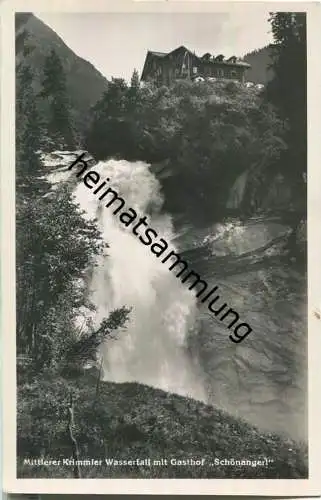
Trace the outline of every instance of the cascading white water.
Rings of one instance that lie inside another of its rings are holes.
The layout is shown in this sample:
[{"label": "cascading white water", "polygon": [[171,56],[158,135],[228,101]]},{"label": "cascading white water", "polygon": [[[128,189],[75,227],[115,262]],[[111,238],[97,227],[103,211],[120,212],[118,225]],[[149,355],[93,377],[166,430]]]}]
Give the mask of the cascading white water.
[{"label": "cascading white water", "polygon": [[[236,350],[226,338],[226,332],[213,327],[212,321],[202,320],[202,329],[198,336],[198,351],[204,371],[209,403],[242,417],[260,428],[291,435],[295,439],[306,440],[306,338],[305,333],[306,283],[294,270],[286,277],[282,264],[279,269],[270,264],[269,255],[279,251],[272,243],[274,239],[292,230],[286,225],[262,216],[246,222],[236,220],[217,223],[209,228],[184,227],[179,236],[184,242],[184,248],[207,248],[211,256],[206,264],[216,269],[216,258],[227,256],[226,264],[227,276],[222,281],[239,311],[249,312],[256,323],[254,341],[239,344]],[[133,308],[127,329],[118,333],[115,343],[108,343],[102,350],[106,379],[119,382],[136,381],[206,401],[202,380],[198,368],[185,349],[187,332],[193,328],[196,306],[194,296],[168,268],[170,264],[161,262],[131,231],[136,222],[127,228],[119,222],[119,214],[113,215],[113,206],[105,207],[107,201],[101,200],[77,178],[75,170],[68,171],[68,167],[83,151],[63,152],[57,151],[42,157],[44,165],[53,169],[46,177],[56,189],[70,177],[77,200],[90,218],[97,217],[105,240],[109,243],[108,257],[101,259],[92,279],[92,298],[97,307],[94,319],[97,323],[116,307],[126,305]],[[99,171],[101,179],[110,178],[109,186],[119,192],[126,202],[125,210],[131,207],[137,210],[138,218],[146,214],[149,226],[157,230],[159,235],[170,242],[174,236],[170,218],[160,214],[162,202],[159,184],[146,164],[112,160],[94,165],[93,170]],[[241,274],[229,263],[237,261],[239,255],[253,253],[253,263],[258,257],[254,251],[263,249],[270,241],[271,247],[265,253],[267,260],[260,270],[247,264]],[[204,257],[201,253],[198,258],[200,263]],[[285,311],[281,302],[290,308]],[[291,295],[291,305],[288,298],[289,291]]]},{"label": "cascading white water", "polygon": [[[162,263],[133,233],[132,229],[141,217],[146,215],[149,227],[155,229],[169,244],[174,236],[170,217],[159,213],[163,202],[160,192],[160,185],[146,163],[110,160],[105,162],[100,162],[93,168],[101,175],[101,180],[110,179],[108,186],[116,190],[126,203],[125,209],[131,207],[138,213],[135,223],[127,227],[119,221],[119,214],[113,215],[114,206],[106,207],[104,202],[80,181],[75,190],[76,199],[91,219],[96,216],[105,241],[109,244],[108,256],[100,258],[99,265],[94,271],[91,286],[93,303],[98,308],[94,320],[98,323],[113,310],[122,306],[131,307],[130,320],[125,330],[118,332],[117,340],[107,343],[102,349],[104,373],[104,379],[117,382],[135,381],[205,401],[205,392],[196,364],[187,352],[186,337],[189,330],[193,328],[196,309],[196,301],[194,296],[168,268],[169,264]],[[176,248],[171,244],[171,250]]]}]

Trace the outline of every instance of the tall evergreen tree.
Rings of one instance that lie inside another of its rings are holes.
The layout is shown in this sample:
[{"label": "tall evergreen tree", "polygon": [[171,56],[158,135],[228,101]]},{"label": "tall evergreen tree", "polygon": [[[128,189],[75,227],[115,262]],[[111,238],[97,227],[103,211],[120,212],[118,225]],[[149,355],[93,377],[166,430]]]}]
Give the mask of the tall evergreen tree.
[{"label": "tall evergreen tree", "polygon": [[124,137],[128,138],[128,116],[129,112],[128,101],[128,86],[123,78],[113,78],[108,83],[108,87],[101,98],[92,109],[92,116],[85,139],[85,146],[88,151],[94,151],[94,154],[97,159],[105,159],[111,156],[124,155],[130,147],[127,140],[124,141]]},{"label": "tall evergreen tree", "polygon": [[41,123],[37,109],[36,96],[33,90],[32,83],[33,79],[31,71],[28,66],[22,65],[17,69],[17,84],[16,117],[17,129],[16,138],[16,182],[20,192],[30,193],[29,195],[38,195],[45,190],[48,185],[45,181],[41,179],[42,174],[40,161],[38,152],[41,142]]},{"label": "tall evergreen tree", "polygon": [[45,61],[43,73],[43,78],[42,82],[43,88],[40,95],[48,99],[49,103],[49,121],[47,127],[49,136],[54,142],[56,146],[72,148],[75,144],[74,132],[72,127],[72,123],[70,111],[70,105],[67,93],[66,82],[66,76],[60,58],[53,48]]},{"label": "tall evergreen tree", "polygon": [[127,108],[127,112],[129,119],[132,118],[133,113],[135,113],[135,109],[137,105],[137,101],[139,97],[140,85],[139,73],[135,68],[132,74],[130,85],[128,88],[127,95],[127,102],[126,106]]},{"label": "tall evergreen tree", "polygon": [[35,49],[29,42],[29,32],[23,31],[16,39],[16,55],[17,59],[16,70],[16,182],[18,193],[40,194],[48,189],[48,185],[44,179],[41,179],[43,173],[42,171],[38,152],[41,147],[42,139],[42,129],[43,125],[39,115],[37,104],[37,96],[33,87],[33,75],[31,69],[26,63],[26,57]]},{"label": "tall evergreen tree", "polygon": [[285,121],[287,128],[285,136],[289,151],[283,156],[282,161],[290,175],[297,178],[298,184],[302,184],[302,174],[306,171],[307,157],[307,92],[306,43],[306,13],[279,12],[271,14],[270,19],[274,41],[272,48],[273,65],[274,77],[267,87],[267,99],[276,106],[279,116]]},{"label": "tall evergreen tree", "polygon": [[140,87],[140,83],[139,74],[136,68],[135,68],[132,74],[130,86],[130,88],[134,89],[138,89]]}]

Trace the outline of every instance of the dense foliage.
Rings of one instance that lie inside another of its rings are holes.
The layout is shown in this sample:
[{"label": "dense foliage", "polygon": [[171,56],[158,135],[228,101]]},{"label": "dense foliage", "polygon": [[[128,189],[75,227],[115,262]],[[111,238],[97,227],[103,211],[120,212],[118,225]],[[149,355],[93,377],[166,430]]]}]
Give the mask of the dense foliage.
[{"label": "dense foliage", "polygon": [[[77,378],[88,362],[96,364],[98,352],[102,343],[114,337],[118,328],[124,326],[130,310],[123,308],[114,311],[96,327],[94,319],[94,308],[88,297],[87,284],[88,274],[96,264],[96,256],[106,252],[107,245],[103,243],[95,220],[87,220],[73,198],[71,187],[67,183],[54,190],[46,180],[46,172],[40,160],[39,149],[42,144],[51,142],[54,147],[70,144],[70,132],[68,114],[57,115],[57,102],[61,111],[64,101],[64,74],[54,81],[47,81],[45,88],[48,96],[52,95],[53,113],[40,120],[37,110],[38,94],[34,92],[32,72],[26,63],[20,62],[17,66],[16,147],[16,275],[17,328],[16,332],[18,385],[19,389],[18,416],[22,408],[26,423],[34,418],[33,405],[26,390],[30,383],[39,393],[37,411],[39,417],[46,403],[46,396],[41,393],[40,382],[45,373],[50,373],[53,378],[61,377],[66,393],[70,390],[70,380]],[[53,63],[51,59],[46,67],[46,79],[50,74],[48,68]],[[23,435],[26,429],[21,421],[19,431]],[[52,55],[56,68],[59,63],[56,55]],[[37,456],[43,451],[41,446],[34,451]],[[83,324],[78,326],[82,310]],[[44,139],[41,135],[45,130],[48,134]]]},{"label": "dense foliage", "polygon": [[[264,103],[258,92],[232,82],[214,83],[179,81],[169,88],[164,86],[159,88],[148,85],[139,86],[132,81],[130,86],[120,79],[113,79],[102,98],[93,109],[93,115],[86,139],[86,148],[94,153],[100,159],[110,156],[119,156],[131,159],[138,159],[153,163],[164,162],[172,174],[172,186],[167,186],[166,197],[168,202],[178,198],[178,206],[186,206],[193,196],[193,207],[201,205],[203,213],[207,211],[213,213],[225,204],[229,189],[237,177],[247,169],[255,167],[257,171],[267,170],[278,161],[281,151],[285,146],[282,140],[282,125],[268,103]],[[167,207],[175,211],[175,205]],[[171,189],[176,191],[171,197]],[[189,215],[193,218],[192,210]]]},{"label": "dense foliage", "polygon": [[46,135],[51,138],[53,144],[57,147],[62,147],[73,148],[75,145],[74,133],[71,118],[69,97],[67,93],[66,75],[63,69],[62,63],[56,51],[52,50],[50,54],[45,60],[43,71],[42,89],[40,93],[41,97],[45,98],[48,103],[48,117]]},{"label": "dense foliage", "polygon": [[274,104],[280,117],[286,123],[285,140],[288,147],[281,159],[284,172],[291,176],[296,178],[297,183],[303,197],[306,190],[303,180],[303,176],[306,172],[307,166],[307,73],[306,60],[307,56],[306,35],[306,13],[273,13],[270,18],[274,40],[272,48],[273,67],[274,77],[268,85],[266,95],[267,99]]}]

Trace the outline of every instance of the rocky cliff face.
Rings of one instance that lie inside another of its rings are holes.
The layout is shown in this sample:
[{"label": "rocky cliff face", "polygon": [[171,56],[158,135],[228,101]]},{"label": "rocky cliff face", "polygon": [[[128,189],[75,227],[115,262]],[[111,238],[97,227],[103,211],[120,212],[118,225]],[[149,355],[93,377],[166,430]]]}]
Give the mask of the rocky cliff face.
[{"label": "rocky cliff face", "polygon": [[227,201],[226,208],[233,213],[242,213],[255,212],[281,215],[283,223],[289,226],[289,244],[295,252],[302,255],[306,253],[307,238],[306,219],[304,205],[304,196],[302,196],[303,191],[306,191],[306,178],[302,177],[299,188],[292,180],[287,179],[281,173],[270,175],[264,179],[256,176],[252,169],[248,169],[239,176],[231,187]]},{"label": "rocky cliff face", "polygon": [[[239,176],[231,187],[226,204],[226,208],[230,209],[241,210],[249,206],[254,209],[267,210],[296,210],[296,200],[294,197],[293,187],[289,181],[285,179],[284,175],[279,173],[271,176],[267,179],[258,179],[253,169],[248,169]],[[302,179],[302,184],[305,182]]]},{"label": "rocky cliff face", "polygon": [[[179,242],[186,260],[208,283],[210,288],[218,285],[220,296],[218,307],[225,303],[240,315],[253,329],[252,333],[242,342],[236,346],[229,340],[230,331],[228,327],[209,315],[207,309],[200,303],[197,329],[190,338],[191,350],[198,353],[210,396],[210,401],[264,429],[284,433],[303,441],[307,438],[306,415],[306,368],[307,364],[306,331],[307,285],[304,273],[294,260],[289,259],[288,241],[297,237],[290,224],[286,224],[282,217],[264,215],[243,220],[232,218],[200,230],[187,228],[180,235]],[[304,224],[298,232],[304,239]]]}]

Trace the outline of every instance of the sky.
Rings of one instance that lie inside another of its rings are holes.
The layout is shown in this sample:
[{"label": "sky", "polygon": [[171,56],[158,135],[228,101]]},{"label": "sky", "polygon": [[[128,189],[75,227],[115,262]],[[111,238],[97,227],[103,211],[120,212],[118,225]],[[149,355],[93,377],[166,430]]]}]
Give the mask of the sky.
[{"label": "sky", "polygon": [[233,13],[127,13],[34,13],[37,17],[54,30],[76,54],[90,62],[107,78],[116,77],[121,77],[129,80],[135,67],[141,75],[147,50],[151,50],[169,52],[182,44],[200,56],[207,52],[215,55],[223,54],[227,57],[234,55],[241,57],[253,50],[263,47],[272,41],[268,19],[268,13],[257,12],[254,16],[249,16],[249,11],[243,12],[238,11]]}]

